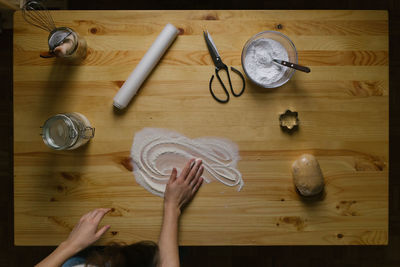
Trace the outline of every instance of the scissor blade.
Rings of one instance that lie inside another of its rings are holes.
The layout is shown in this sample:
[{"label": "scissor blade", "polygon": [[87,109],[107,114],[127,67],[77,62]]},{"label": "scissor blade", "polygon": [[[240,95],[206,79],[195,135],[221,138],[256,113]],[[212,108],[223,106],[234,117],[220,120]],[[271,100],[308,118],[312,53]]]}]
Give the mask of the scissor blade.
[{"label": "scissor blade", "polygon": [[[220,56],[218,51],[211,37],[208,32],[202,32],[204,33],[204,37],[210,54],[215,65],[217,66],[220,62]],[[218,59],[219,57],[219,61]]]},{"label": "scissor blade", "polygon": [[220,57],[219,53],[214,42],[213,41],[212,37],[211,36],[208,32],[207,30],[207,36],[210,42],[211,47],[212,46],[217,57]]}]

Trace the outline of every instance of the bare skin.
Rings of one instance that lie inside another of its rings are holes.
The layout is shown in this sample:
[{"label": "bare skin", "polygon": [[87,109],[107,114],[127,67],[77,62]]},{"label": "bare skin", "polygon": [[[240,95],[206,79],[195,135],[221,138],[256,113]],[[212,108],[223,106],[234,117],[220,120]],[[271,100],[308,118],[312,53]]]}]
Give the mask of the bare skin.
[{"label": "bare skin", "polygon": [[63,242],[47,257],[35,266],[40,267],[45,267],[61,266],[66,260],[74,255],[92,244],[98,240],[110,227],[109,225],[104,226],[98,230],[98,226],[103,217],[112,209],[99,208],[88,213],[82,216],[71,232],[68,238]]},{"label": "bare skin", "polygon": [[[192,158],[185,166],[178,177],[177,171],[174,167],[167,185],[164,197],[164,213],[162,226],[159,241],[160,260],[159,265],[163,267],[173,267],[180,266],[179,260],[178,241],[178,230],[179,218],[185,205],[191,201],[202,184],[203,180],[201,176],[204,170],[201,160],[196,161]],[[111,209],[100,208],[83,215],[72,231],[67,239],[63,242],[46,258],[36,265],[38,267],[56,267],[60,266],[68,259],[97,241],[108,231],[111,225],[106,225],[99,229],[97,228],[104,217]]]},{"label": "bare skin", "polygon": [[158,242],[160,254],[160,267],[176,267],[180,266],[179,260],[178,239],[178,230],[179,218],[183,208],[196,194],[203,181],[201,177],[204,169],[201,165],[203,163],[199,160],[195,162],[193,158],[186,165],[179,176],[177,178],[177,172],[175,168],[173,170],[165,191],[164,200],[164,214],[160,237]]}]

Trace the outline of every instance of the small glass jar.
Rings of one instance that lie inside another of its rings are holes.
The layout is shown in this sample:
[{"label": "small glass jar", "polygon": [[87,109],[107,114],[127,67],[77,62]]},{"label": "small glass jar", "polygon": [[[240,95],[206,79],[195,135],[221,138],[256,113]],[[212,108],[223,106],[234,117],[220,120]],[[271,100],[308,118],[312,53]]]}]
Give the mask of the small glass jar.
[{"label": "small glass jar", "polygon": [[82,60],[86,57],[87,51],[87,45],[85,39],[76,32],[70,28],[66,27],[58,27],[52,31],[49,35],[48,40],[49,49],[51,54],[59,58],[76,61]]},{"label": "small glass jar", "polygon": [[77,148],[87,143],[90,139],[94,137],[95,129],[91,125],[88,119],[84,115],[75,112],[71,113],[58,114],[51,117],[46,121],[42,127],[42,131],[41,135],[45,144],[49,147],[55,150],[72,150]]}]

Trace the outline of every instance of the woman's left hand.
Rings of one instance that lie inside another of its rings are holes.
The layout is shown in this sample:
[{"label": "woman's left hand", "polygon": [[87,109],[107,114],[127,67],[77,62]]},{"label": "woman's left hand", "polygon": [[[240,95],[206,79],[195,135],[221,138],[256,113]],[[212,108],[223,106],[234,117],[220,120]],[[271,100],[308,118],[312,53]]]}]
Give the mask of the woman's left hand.
[{"label": "woman's left hand", "polygon": [[173,168],[170,178],[168,182],[164,196],[164,203],[166,209],[172,208],[173,209],[178,209],[178,216],[182,210],[182,209],[194,196],[202,184],[203,180],[201,176],[203,174],[204,168],[202,165],[202,160],[190,159],[186,164],[178,177],[177,174],[177,170]]},{"label": "woman's left hand", "polygon": [[110,225],[104,225],[101,229],[97,230],[99,224],[103,218],[111,209],[99,208],[88,213],[82,216],[78,223],[75,226],[71,232],[65,243],[70,247],[77,252],[81,251],[95,242],[110,228]]}]

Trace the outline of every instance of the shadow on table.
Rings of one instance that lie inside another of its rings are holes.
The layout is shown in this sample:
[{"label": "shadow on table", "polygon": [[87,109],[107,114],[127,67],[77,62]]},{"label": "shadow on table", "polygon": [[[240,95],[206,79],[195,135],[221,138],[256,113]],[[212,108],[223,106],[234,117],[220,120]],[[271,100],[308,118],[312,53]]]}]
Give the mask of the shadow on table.
[{"label": "shadow on table", "polygon": [[76,65],[66,64],[65,62],[53,59],[54,61],[50,71],[48,74],[47,82],[44,89],[43,95],[41,99],[41,110],[53,113],[59,113],[66,112],[63,110],[59,110],[59,107],[65,106],[66,97],[68,96],[68,91],[72,86],[74,79],[79,71],[80,66]]},{"label": "shadow on table", "polygon": [[[40,184],[36,184],[40,186],[42,192],[49,196],[48,202],[54,203],[55,207],[59,203],[73,199],[73,195],[84,181],[84,174],[88,159],[87,153],[91,144],[91,140],[88,143],[74,150],[57,151],[51,150],[49,147],[47,152],[39,152],[38,155],[43,163],[41,164],[40,177],[37,177]],[[62,205],[62,208],[65,209],[66,205]],[[64,214],[69,214],[67,210]],[[43,201],[42,199],[38,199],[38,201]],[[52,214],[47,215],[52,217]]]}]

